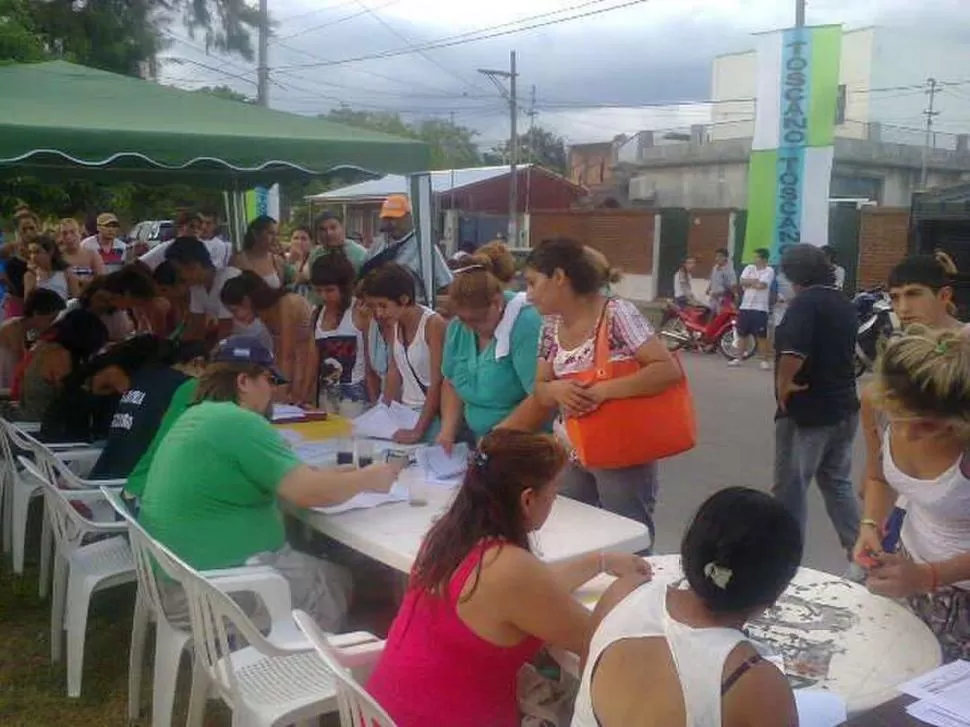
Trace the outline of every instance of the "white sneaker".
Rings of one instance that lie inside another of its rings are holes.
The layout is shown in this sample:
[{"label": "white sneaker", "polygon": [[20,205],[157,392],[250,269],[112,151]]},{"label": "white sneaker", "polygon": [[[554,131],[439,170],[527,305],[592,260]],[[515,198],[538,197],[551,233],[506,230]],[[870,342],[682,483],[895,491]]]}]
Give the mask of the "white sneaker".
[{"label": "white sneaker", "polygon": [[772,368],[771,364],[767,361],[761,361],[760,364],[760,369],[764,371],[770,371]]},{"label": "white sneaker", "polygon": [[734,359],[729,360],[728,365],[730,367],[740,367],[742,363],[741,359],[736,358]]}]

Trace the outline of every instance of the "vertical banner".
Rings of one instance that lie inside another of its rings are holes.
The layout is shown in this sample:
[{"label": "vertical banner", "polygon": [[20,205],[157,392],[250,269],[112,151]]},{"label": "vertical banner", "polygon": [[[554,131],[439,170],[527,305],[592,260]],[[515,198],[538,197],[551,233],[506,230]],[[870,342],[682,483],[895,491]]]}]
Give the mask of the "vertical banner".
[{"label": "vertical banner", "polygon": [[819,246],[828,244],[828,203],[834,151],[834,132],[839,80],[842,33],[841,26],[814,26],[789,29],[759,36],[757,50],[758,73],[755,130],[749,167],[748,216],[743,255],[743,261],[751,261],[757,248],[768,248],[775,263],[782,247],[803,242]]},{"label": "vertical banner", "polygon": [[260,186],[245,192],[245,212],[247,223],[260,216],[269,216],[278,221],[280,210],[279,185],[275,184],[269,188]]}]

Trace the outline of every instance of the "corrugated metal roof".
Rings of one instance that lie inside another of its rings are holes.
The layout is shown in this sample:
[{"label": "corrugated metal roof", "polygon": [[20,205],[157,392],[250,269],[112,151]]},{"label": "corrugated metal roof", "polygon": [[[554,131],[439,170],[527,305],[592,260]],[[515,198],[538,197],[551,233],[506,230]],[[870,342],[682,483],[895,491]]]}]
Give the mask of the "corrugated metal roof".
[{"label": "corrugated metal roof", "polygon": [[[307,200],[327,202],[343,202],[355,200],[383,199],[392,194],[408,194],[407,178],[402,175],[388,175],[378,179],[351,185],[308,197]],[[433,193],[445,193],[492,179],[508,175],[510,168],[506,165],[449,170],[433,171],[431,175]],[[520,165],[519,169],[526,169],[531,165]]]}]

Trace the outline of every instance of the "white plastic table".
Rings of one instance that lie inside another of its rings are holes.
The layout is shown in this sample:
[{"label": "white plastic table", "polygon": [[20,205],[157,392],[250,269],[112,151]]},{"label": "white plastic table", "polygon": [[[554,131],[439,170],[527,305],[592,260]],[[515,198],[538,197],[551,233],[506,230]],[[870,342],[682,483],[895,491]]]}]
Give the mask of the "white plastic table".
[{"label": "white plastic table", "polygon": [[[427,485],[421,492],[427,496],[427,506],[414,506],[404,502],[386,504],[373,508],[328,515],[313,510],[301,510],[297,515],[312,528],[365,555],[404,573],[410,572],[421,543],[432,524],[448,507],[455,491]],[[533,549],[542,558],[551,562],[598,551],[637,552],[650,547],[649,532],[644,524],[560,496],[556,499],[549,517],[543,528],[532,536]]]},{"label": "white plastic table", "polygon": [[[871,594],[865,587],[833,575],[807,568],[801,568],[774,608],[747,626],[747,632],[755,640],[766,644],[783,656],[786,674],[793,688],[820,688],[836,693],[846,701],[850,715],[868,710],[898,696],[897,686],[940,665],[942,659],[939,644],[932,633],[914,614],[893,600]],[[679,555],[648,557],[657,581],[673,583],[682,579]],[[576,592],[576,597],[591,610],[613,579],[601,575]]]}]

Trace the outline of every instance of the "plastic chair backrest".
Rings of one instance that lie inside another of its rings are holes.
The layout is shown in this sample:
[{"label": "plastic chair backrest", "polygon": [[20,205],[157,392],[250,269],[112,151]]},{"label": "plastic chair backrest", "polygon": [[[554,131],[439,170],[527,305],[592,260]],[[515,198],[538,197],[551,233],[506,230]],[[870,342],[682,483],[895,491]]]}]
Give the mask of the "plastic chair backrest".
[{"label": "plastic chair backrest", "polygon": [[33,477],[42,485],[46,508],[45,512],[58,545],[64,548],[72,549],[78,547],[86,534],[100,529],[104,524],[86,518],[79,510],[75,508],[65,495],[65,491],[60,490],[53,482],[49,469],[22,455],[18,458],[25,471]]},{"label": "plastic chair backrest", "polygon": [[10,424],[7,420],[0,418],[0,456],[2,456],[2,461],[0,461],[0,492],[3,492],[3,487],[12,484],[16,475],[16,461],[13,455],[13,449],[9,432]]},{"label": "plastic chair backrest", "polygon": [[[229,656],[241,639],[264,655],[275,656],[291,655],[293,651],[282,651],[269,642],[257,629],[235,601],[211,583],[162,544],[155,540],[142,528],[137,526],[128,528],[134,550],[144,550],[148,560],[154,561],[170,577],[182,586],[187,598],[197,662],[233,702],[245,700],[239,688]],[[144,567],[152,567],[148,561]]]},{"label": "plastic chair backrest", "polygon": [[[118,492],[107,487],[100,487],[102,494],[118,515],[122,517],[128,528],[129,538],[140,594],[147,601],[147,605],[158,618],[165,618],[161,596],[158,589],[153,551],[161,547],[144,529],[142,525],[133,517]],[[146,543],[152,543],[155,547],[149,547]]]},{"label": "plastic chair backrest", "polygon": [[338,653],[330,643],[326,635],[308,614],[299,610],[293,610],[293,616],[298,626],[312,645],[326,666],[337,677],[337,695],[342,727],[397,727],[391,717],[356,680],[350,670],[341,664]]}]

